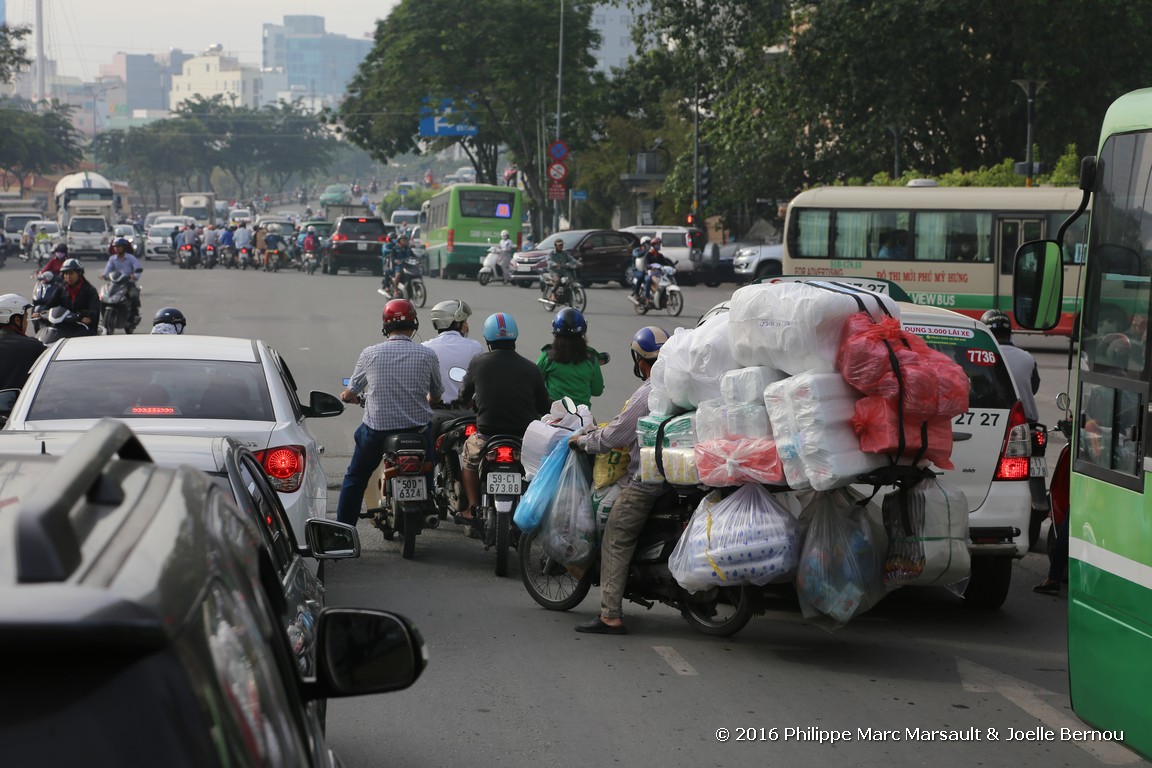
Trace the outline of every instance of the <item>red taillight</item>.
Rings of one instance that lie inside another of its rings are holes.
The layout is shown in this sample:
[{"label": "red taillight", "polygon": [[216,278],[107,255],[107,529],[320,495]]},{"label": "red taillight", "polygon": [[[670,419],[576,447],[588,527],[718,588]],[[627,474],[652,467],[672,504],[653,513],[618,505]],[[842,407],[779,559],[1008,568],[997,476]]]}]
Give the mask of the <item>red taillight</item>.
[{"label": "red taillight", "polygon": [[1017,400],[1010,412],[1004,441],[994,480],[1029,480],[1031,459],[1031,436],[1021,403]]},{"label": "red taillight", "polygon": [[168,406],[132,406],[130,409],[130,415],[172,415],[176,413],[176,408]]},{"label": "red taillight", "polygon": [[446,250],[450,253],[454,251],[454,229],[449,229],[447,234],[446,243]]},{"label": "red taillight", "polygon": [[342,234],[333,234],[331,238],[332,241],[335,242],[347,241],[349,236]]},{"label": "red taillight", "polygon": [[380,235],[382,236],[378,236],[377,241],[380,242],[386,242],[387,240],[387,236],[385,235]]},{"label": "red taillight", "polygon": [[364,218],[360,218],[356,221],[358,221],[358,223],[366,223],[367,219]]},{"label": "red taillight", "polygon": [[298,491],[302,483],[305,466],[305,450],[303,446],[282,446],[255,453],[260,462],[273,488],[279,492],[290,493]]},{"label": "red taillight", "polygon": [[442,445],[446,435],[440,435],[437,439],[435,443],[434,450],[439,453],[442,449]]},{"label": "red taillight", "polygon": [[502,464],[512,464],[518,462],[520,457],[520,452],[511,446],[505,445],[501,445],[489,451],[486,458],[491,462]]},{"label": "red taillight", "polygon": [[477,432],[477,428],[475,424],[467,424],[464,428],[464,434],[465,438],[469,437]]},{"label": "red taillight", "polygon": [[1038,448],[1043,449],[1046,447],[1047,437],[1046,431],[1042,429],[1035,429],[1033,433],[1036,444]]},{"label": "red taillight", "polygon": [[421,474],[423,471],[423,455],[398,455],[396,461],[396,465],[400,473],[406,475]]}]

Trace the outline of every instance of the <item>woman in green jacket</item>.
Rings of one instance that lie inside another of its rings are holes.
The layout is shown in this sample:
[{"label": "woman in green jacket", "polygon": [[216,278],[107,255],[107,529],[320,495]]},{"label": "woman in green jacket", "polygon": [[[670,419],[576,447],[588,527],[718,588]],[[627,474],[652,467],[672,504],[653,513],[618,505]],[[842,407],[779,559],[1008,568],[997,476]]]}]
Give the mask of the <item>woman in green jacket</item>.
[{"label": "woman in green jacket", "polygon": [[603,394],[604,384],[598,353],[587,345],[585,336],[587,324],[581,312],[573,308],[564,308],[558,312],[552,324],[554,339],[553,343],[542,348],[537,364],[543,375],[549,395],[554,401],[568,396],[577,404],[590,405],[591,398]]}]

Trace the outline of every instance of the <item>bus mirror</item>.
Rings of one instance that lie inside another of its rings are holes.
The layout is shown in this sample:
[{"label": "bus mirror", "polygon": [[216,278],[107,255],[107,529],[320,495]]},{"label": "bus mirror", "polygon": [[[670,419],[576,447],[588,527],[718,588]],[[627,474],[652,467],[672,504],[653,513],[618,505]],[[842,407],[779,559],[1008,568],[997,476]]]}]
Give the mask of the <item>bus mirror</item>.
[{"label": "bus mirror", "polygon": [[1013,275],[1013,311],[1017,324],[1024,328],[1034,330],[1049,330],[1055,327],[1061,320],[1063,287],[1063,266],[1062,253],[1059,243],[1053,240],[1038,240],[1025,243],[1016,252]]},{"label": "bus mirror", "polygon": [[1093,190],[1095,182],[1097,160],[1095,156],[1086,156],[1082,158],[1080,173],[1079,188],[1081,191],[1090,192]]}]

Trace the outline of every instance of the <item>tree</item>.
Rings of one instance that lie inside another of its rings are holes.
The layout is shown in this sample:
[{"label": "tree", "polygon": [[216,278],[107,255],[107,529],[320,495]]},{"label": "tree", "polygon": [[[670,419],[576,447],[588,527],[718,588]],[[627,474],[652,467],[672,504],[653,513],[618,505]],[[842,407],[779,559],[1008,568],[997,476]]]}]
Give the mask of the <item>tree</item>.
[{"label": "tree", "polygon": [[32,106],[26,102],[0,101],[0,167],[8,178],[16,181],[23,195],[26,177],[32,174],[49,174],[58,169],[72,167],[79,163],[82,153],[79,134],[72,125],[71,114],[73,107],[55,101],[45,104],[40,111],[33,111]]},{"label": "tree", "polygon": [[332,160],[334,140],[325,132],[323,125],[317,116],[306,111],[300,101],[292,102],[281,101],[275,105],[267,105],[261,110],[259,124],[266,141],[266,150],[263,156],[260,170],[278,192],[283,193],[294,176],[305,178],[326,168]]},{"label": "tree", "polygon": [[18,71],[31,65],[23,41],[31,31],[27,26],[13,27],[0,23],[0,83],[10,83]]}]

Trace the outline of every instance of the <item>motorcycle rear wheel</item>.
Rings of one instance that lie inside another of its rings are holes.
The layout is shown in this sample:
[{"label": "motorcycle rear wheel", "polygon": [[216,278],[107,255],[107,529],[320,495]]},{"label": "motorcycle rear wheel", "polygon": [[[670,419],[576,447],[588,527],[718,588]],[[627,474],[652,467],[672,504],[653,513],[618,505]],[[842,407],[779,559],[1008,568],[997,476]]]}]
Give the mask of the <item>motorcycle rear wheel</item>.
[{"label": "motorcycle rear wheel", "polygon": [[572,306],[580,312],[584,312],[587,304],[587,296],[585,288],[581,284],[577,283],[572,286]]},{"label": "motorcycle rear wheel", "polygon": [[666,297],[666,309],[669,315],[674,317],[680,315],[683,308],[683,304],[682,295],[678,292],[669,292]]},{"label": "motorcycle rear wheel", "polygon": [[548,556],[543,547],[543,542],[536,532],[522,534],[519,544],[520,571],[523,584],[530,595],[540,606],[552,611],[568,611],[580,604],[588,594],[592,584],[592,566],[579,578]]},{"label": "motorcycle rear wheel", "polygon": [[496,555],[495,575],[502,577],[507,575],[510,541],[510,527],[511,513],[496,513],[496,539],[495,543]]},{"label": "motorcycle rear wheel", "polygon": [[708,636],[730,637],[744,628],[752,617],[751,597],[744,587],[716,588],[715,599],[702,601],[698,597],[695,601],[684,600],[681,616],[697,631]]},{"label": "motorcycle rear wheel", "polygon": [[415,532],[409,532],[407,520],[404,529],[401,533],[402,539],[401,555],[403,559],[410,560],[414,557],[416,534]]},{"label": "motorcycle rear wheel", "polygon": [[422,282],[412,282],[409,287],[410,300],[416,307],[421,308],[425,306],[427,297],[425,288]]}]

